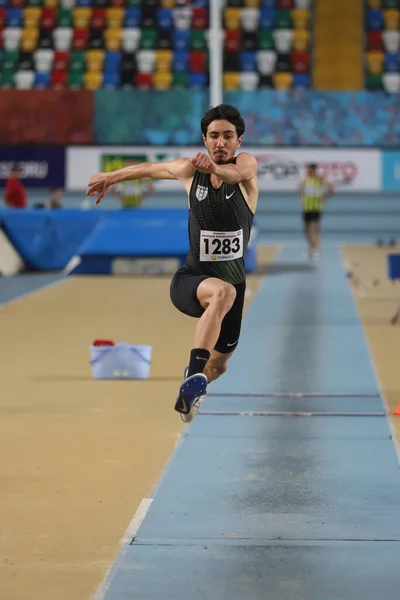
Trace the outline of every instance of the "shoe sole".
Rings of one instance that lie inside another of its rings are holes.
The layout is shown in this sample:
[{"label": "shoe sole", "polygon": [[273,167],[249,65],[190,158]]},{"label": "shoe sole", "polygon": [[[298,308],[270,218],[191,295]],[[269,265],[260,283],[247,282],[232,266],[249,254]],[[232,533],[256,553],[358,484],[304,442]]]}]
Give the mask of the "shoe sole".
[{"label": "shoe sole", "polygon": [[197,375],[194,375],[185,380],[180,387],[178,398],[175,405],[175,410],[182,414],[189,414],[193,407],[195,400],[205,394],[207,386],[207,380],[206,376],[202,374]]}]

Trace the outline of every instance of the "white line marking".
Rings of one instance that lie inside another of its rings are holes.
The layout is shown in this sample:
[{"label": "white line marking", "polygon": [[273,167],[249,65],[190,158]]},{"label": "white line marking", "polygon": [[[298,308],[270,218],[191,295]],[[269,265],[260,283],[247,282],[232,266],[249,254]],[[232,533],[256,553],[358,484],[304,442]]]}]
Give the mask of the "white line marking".
[{"label": "white line marking", "polygon": [[137,510],[131,520],[123,536],[120,541],[121,545],[129,544],[132,542],[138,531],[153,501],[153,498],[143,498],[139,505]]}]

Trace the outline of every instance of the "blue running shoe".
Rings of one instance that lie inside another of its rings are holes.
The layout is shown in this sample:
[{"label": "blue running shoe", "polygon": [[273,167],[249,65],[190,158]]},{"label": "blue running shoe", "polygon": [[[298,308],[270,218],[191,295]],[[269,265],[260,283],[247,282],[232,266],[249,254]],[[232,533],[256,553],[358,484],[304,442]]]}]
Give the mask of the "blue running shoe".
[{"label": "blue running shoe", "polygon": [[206,375],[199,373],[186,378],[184,382],[181,384],[178,397],[175,406],[175,410],[180,413],[183,421],[187,423],[191,421],[197,413],[202,397],[206,392],[208,382]]}]

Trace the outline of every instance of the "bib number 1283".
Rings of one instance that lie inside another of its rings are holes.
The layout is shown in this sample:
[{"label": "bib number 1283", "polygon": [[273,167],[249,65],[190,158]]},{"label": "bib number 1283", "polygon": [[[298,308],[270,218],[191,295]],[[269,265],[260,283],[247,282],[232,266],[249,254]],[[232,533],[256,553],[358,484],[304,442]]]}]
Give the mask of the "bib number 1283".
[{"label": "bib number 1283", "polygon": [[200,261],[227,261],[236,259],[243,256],[243,231],[241,230],[233,232],[219,232],[202,230],[200,238]]}]

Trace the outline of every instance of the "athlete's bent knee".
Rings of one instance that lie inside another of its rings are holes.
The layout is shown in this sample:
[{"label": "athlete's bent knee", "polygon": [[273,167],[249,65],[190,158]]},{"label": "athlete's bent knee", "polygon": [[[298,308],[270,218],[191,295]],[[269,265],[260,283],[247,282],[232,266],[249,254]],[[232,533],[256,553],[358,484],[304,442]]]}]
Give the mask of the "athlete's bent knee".
[{"label": "athlete's bent knee", "polygon": [[217,290],[215,290],[210,303],[214,303],[223,308],[228,312],[232,306],[235,300],[236,296],[236,290],[234,286],[228,283],[224,283],[223,285],[219,286]]}]

